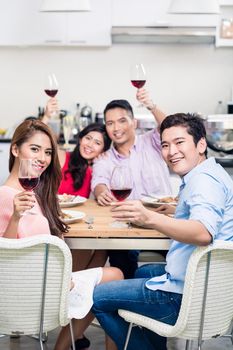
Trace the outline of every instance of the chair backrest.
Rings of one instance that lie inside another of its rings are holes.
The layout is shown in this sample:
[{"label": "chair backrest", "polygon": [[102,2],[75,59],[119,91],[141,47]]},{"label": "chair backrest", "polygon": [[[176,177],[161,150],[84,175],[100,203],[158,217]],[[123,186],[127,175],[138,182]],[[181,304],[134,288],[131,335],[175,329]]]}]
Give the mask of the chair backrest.
[{"label": "chair backrest", "polygon": [[[43,332],[50,331],[60,325],[66,325],[69,321],[67,314],[67,303],[69,290],[70,286],[72,262],[70,251],[65,242],[58,238],[50,235],[41,235],[19,239],[14,239],[0,238],[0,334],[38,334],[40,330],[42,303],[44,278],[46,280],[44,294]],[[44,268],[47,264],[47,270]]]},{"label": "chair backrest", "polygon": [[199,247],[193,253],[189,261],[187,269],[183,294],[182,303],[178,319],[174,327],[179,334],[179,337],[187,339],[207,339],[221,335],[226,334],[231,326],[233,317],[233,242],[225,241],[216,241],[207,247]]}]

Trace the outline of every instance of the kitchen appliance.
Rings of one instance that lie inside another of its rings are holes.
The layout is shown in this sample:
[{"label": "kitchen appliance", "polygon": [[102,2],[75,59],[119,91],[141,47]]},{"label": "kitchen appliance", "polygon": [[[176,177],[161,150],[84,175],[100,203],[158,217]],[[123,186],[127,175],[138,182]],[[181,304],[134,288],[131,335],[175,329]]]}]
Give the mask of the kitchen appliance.
[{"label": "kitchen appliance", "polygon": [[79,125],[79,129],[81,130],[85,127],[91,123],[92,123],[92,108],[88,105],[87,104],[82,107],[80,114]]},{"label": "kitchen appliance", "polygon": [[231,102],[228,102],[227,106],[227,110],[228,114],[233,114],[233,101],[229,101]]},{"label": "kitchen appliance", "polygon": [[214,156],[217,162],[221,164],[230,174],[233,174],[233,114],[219,114],[217,115],[212,115],[206,116],[204,122],[206,129],[207,134],[208,156]]},{"label": "kitchen appliance", "polygon": [[104,114],[99,112],[97,112],[95,116],[95,122],[99,124],[104,124]]}]

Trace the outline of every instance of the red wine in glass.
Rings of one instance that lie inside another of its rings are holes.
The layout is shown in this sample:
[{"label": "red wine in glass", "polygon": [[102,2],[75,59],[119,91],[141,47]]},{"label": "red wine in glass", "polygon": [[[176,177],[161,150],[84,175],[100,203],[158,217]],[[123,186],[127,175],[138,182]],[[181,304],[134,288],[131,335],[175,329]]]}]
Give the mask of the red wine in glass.
[{"label": "red wine in glass", "polygon": [[[118,165],[114,167],[110,180],[110,188],[112,193],[116,199],[120,202],[124,201],[131,193],[133,186],[133,180],[131,171],[130,166],[129,164],[121,164],[123,165]],[[115,221],[111,223],[111,227],[120,228],[129,227],[128,223],[123,223],[115,220]]]},{"label": "red wine in glass", "polygon": [[125,189],[111,189],[111,191],[116,199],[119,201],[122,201],[126,199],[130,194],[132,190],[133,189],[129,188]]},{"label": "red wine in glass", "polygon": [[21,178],[19,176],[19,181],[21,185],[25,190],[32,191],[39,183],[39,177],[35,177]]},{"label": "red wine in glass", "polygon": [[54,89],[48,90],[50,89],[46,89],[44,90],[46,94],[52,98],[54,98],[56,95],[58,91],[58,89]]},{"label": "red wine in glass", "polygon": [[132,85],[138,89],[143,87],[145,85],[146,81],[147,80],[131,80]]},{"label": "red wine in glass", "polygon": [[[130,66],[130,80],[133,86],[137,88],[138,89],[142,88],[145,85],[146,81],[146,72],[143,64],[141,63],[137,63]],[[139,107],[143,107],[143,105],[141,104],[137,106]]]},{"label": "red wine in glass", "polygon": [[[39,167],[36,159],[20,159],[18,174],[18,179],[20,184],[25,190],[29,191],[33,191],[33,190],[39,183],[41,172],[41,171],[40,167]],[[31,214],[35,214],[37,213],[30,209],[22,212],[22,215],[25,215],[27,213]]]}]

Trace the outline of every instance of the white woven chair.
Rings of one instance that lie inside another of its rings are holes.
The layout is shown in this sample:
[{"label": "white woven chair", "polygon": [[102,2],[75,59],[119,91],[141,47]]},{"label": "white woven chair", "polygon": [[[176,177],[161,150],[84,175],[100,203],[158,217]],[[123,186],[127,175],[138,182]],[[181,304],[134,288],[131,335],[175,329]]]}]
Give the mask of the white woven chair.
[{"label": "white woven chair", "polygon": [[40,348],[43,350],[43,333],[50,331],[60,326],[66,326],[70,321],[70,326],[73,350],[75,349],[71,322],[67,316],[67,299],[70,287],[72,261],[70,251],[65,242],[58,238],[50,235],[41,235],[20,239],[14,239],[0,238],[0,333],[7,335],[24,335],[39,334]]},{"label": "white woven chair", "polygon": [[[141,315],[125,310],[119,310],[119,315],[130,323],[124,349],[126,350],[133,325],[142,326],[164,337],[176,337],[186,339],[186,350],[189,349],[193,340],[198,340],[198,349],[201,349],[202,342],[207,339],[219,337],[226,334],[232,330],[233,309],[233,242],[225,241],[216,241],[207,247],[198,247],[192,254],[189,261],[186,274],[182,302],[178,318],[174,326],[169,325]],[[233,342],[231,333],[231,341]]]}]

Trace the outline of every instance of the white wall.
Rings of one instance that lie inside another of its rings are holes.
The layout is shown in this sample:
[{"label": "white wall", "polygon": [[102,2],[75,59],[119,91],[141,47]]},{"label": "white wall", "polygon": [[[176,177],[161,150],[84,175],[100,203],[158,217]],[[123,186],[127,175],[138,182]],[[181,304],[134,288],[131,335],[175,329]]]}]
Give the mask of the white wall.
[{"label": "white wall", "polygon": [[116,44],[109,48],[44,48],[40,47],[34,48],[0,48],[0,78],[1,116],[0,127],[7,127],[29,115],[36,114],[38,105],[45,105],[47,99],[43,91],[44,77],[47,72],[52,71],[56,73],[60,84],[60,88],[58,96],[61,108],[70,109],[74,108],[75,102],[88,103],[97,111],[102,111],[107,102],[116,98],[125,98],[135,105],[135,90],[129,81],[129,67],[132,62],[140,61],[145,64],[148,74],[148,81],[146,85],[154,99],[168,114],[179,111],[192,112],[197,111],[208,114],[213,113],[218,100],[223,100],[225,104],[231,98],[231,88],[233,84],[233,48],[222,48],[217,49],[212,45],[171,45],[167,44],[161,45]]}]

